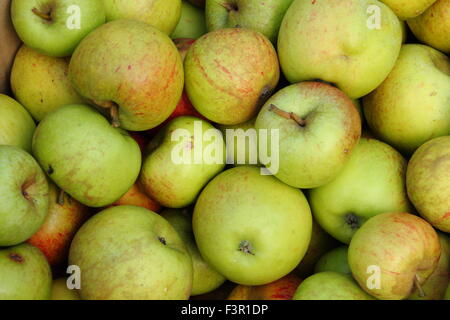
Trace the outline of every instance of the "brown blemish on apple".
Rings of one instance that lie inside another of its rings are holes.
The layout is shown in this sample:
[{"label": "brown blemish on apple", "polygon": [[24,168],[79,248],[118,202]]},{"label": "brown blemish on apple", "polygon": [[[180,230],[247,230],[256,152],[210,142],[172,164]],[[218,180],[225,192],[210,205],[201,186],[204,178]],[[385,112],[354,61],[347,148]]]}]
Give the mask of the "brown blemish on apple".
[{"label": "brown blemish on apple", "polygon": [[10,253],[8,256],[10,260],[11,260],[17,263],[23,263],[25,260],[23,256],[17,253]]}]

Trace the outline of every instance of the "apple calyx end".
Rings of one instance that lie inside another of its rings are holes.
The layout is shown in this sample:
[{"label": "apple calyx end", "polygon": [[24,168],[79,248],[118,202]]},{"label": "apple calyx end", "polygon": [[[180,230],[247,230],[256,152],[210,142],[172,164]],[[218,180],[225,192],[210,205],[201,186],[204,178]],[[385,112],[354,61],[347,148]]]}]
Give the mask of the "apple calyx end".
[{"label": "apple calyx end", "polygon": [[307,123],[306,119],[300,117],[294,113],[292,112],[287,112],[282,110],[273,104],[270,104],[269,109],[269,111],[271,111],[280,116],[286,119],[290,120],[294,120],[299,126],[303,128],[306,127]]},{"label": "apple calyx end", "polygon": [[252,255],[256,255],[253,252],[253,247],[249,241],[246,240],[242,240],[239,245],[239,249],[238,250],[243,252],[244,253]]},{"label": "apple calyx end", "polygon": [[345,215],[345,223],[353,230],[355,230],[359,228],[360,226],[360,221],[358,217],[358,216],[353,213],[350,213]]},{"label": "apple calyx end", "polygon": [[166,239],[164,237],[158,236],[158,238],[159,242],[161,242],[165,247],[167,244]]}]

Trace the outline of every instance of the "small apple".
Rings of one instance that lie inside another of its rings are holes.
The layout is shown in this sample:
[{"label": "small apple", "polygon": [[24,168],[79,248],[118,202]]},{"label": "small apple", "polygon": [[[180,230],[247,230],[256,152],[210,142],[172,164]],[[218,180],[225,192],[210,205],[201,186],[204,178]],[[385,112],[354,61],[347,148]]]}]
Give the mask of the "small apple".
[{"label": "small apple", "polygon": [[72,290],[67,287],[67,279],[65,278],[60,278],[53,280],[51,298],[51,300],[80,300],[80,298],[79,294],[77,290]]},{"label": "small apple", "polygon": [[145,208],[154,212],[159,212],[161,209],[161,205],[151,198],[146,195],[139,183],[136,182],[120,199],[114,202],[111,206],[130,205],[138,206]]},{"label": "small apple", "polygon": [[421,14],[436,2],[436,0],[417,0],[413,1],[403,0],[379,0],[391,8],[394,13],[401,19],[404,20],[408,19],[413,18]]},{"label": "small apple", "polygon": [[207,32],[204,10],[198,8],[186,1],[182,1],[181,10],[181,16],[179,21],[175,29],[171,34],[171,38],[175,39],[180,38],[191,38],[196,39],[200,37]]},{"label": "small apple", "polygon": [[347,257],[348,255],[348,246],[340,246],[324,254],[317,262],[314,269],[314,273],[318,273],[328,271],[339,272],[345,274],[351,275],[351,271],[349,266]]}]

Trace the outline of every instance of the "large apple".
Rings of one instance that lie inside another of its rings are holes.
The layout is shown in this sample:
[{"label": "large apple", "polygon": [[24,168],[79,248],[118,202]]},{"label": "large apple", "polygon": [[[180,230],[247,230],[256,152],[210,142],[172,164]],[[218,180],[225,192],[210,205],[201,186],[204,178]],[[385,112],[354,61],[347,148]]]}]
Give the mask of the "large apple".
[{"label": "large apple", "polygon": [[105,22],[105,11],[102,0],[61,0],[57,1],[51,0],[13,0],[11,6],[11,18],[17,33],[21,39],[27,46],[47,55],[59,57],[70,56],[77,45],[87,34]]},{"label": "large apple", "polygon": [[406,183],[409,197],[421,216],[429,222],[435,227],[445,232],[450,233],[450,135],[436,138],[419,147],[412,157],[408,165]]},{"label": "large apple", "polygon": [[348,262],[348,246],[340,246],[324,254],[317,262],[314,269],[314,272],[317,273],[328,271],[339,272],[345,274],[351,275],[351,271]]},{"label": "large apple", "polygon": [[402,47],[400,56],[394,68],[385,81],[375,90],[363,99],[364,112],[368,123],[373,132],[381,139],[396,148],[400,151],[409,154],[421,145],[432,138],[450,134],[450,110],[449,106],[450,92],[450,61],[448,57],[433,48],[418,44],[407,44]]},{"label": "large apple", "polygon": [[249,120],[255,116],[262,105],[267,99],[279,81],[279,66],[276,52],[269,40],[259,33],[246,28],[227,28],[210,32],[198,39],[189,49],[184,63],[185,71],[186,90],[190,100],[198,111],[209,120],[221,124],[238,124]]},{"label": "large apple", "polygon": [[16,245],[23,242],[32,236],[41,226],[44,222],[48,212],[48,183],[44,173],[34,158],[29,154],[23,150],[14,146],[0,145],[0,182],[0,247]]},{"label": "large apple", "polygon": [[182,1],[181,12],[181,16],[179,21],[175,29],[171,34],[171,38],[175,39],[180,38],[187,38],[196,39],[200,37],[207,32],[204,10],[198,8],[186,1]]},{"label": "large apple", "polygon": [[353,275],[363,290],[375,297],[384,300],[395,300],[407,298],[415,288],[420,289],[437,267],[441,251],[438,235],[429,223],[417,216],[406,213],[382,213],[371,218],[355,233],[348,250],[348,262]]},{"label": "large apple", "polygon": [[[286,87],[279,91],[268,100],[258,115],[255,126],[260,136],[266,132],[279,131],[279,139],[273,140],[270,134],[268,140],[270,144],[279,143],[278,153],[279,163],[279,172],[272,172],[277,178],[289,185],[299,188],[314,188],[326,184],[335,178],[349,158],[361,135],[361,119],[353,101],[340,90],[327,84],[319,82],[304,82]],[[267,166],[266,162],[260,161]]]},{"label": "large apple", "polygon": [[287,11],[280,28],[278,43],[278,51],[282,70],[287,79],[292,83],[308,80],[320,79],[334,84],[341,89],[352,98],[359,98],[374,90],[387,76],[393,67],[398,56],[402,41],[402,28],[399,20],[391,10],[381,2],[370,0],[343,0],[339,1],[321,0],[308,1],[300,0],[295,0]]},{"label": "large apple", "polygon": [[66,105],[51,113],[43,120],[39,124],[35,132],[32,145],[33,153],[41,166],[55,183],[66,192],[81,203],[91,207],[101,207],[111,204],[127,192],[136,180],[140,171],[141,161],[141,153],[138,145],[124,130],[112,127],[106,118],[90,107],[85,105]]},{"label": "large apple", "polygon": [[111,22],[98,28],[87,36],[76,49],[71,59],[69,67],[69,76],[76,90],[83,96],[91,100],[99,106],[110,110],[114,125],[133,131],[143,131],[155,127],[168,118],[175,108],[181,96],[183,88],[183,70],[181,58],[175,46],[169,37],[146,23],[137,21],[124,19]]},{"label": "large apple", "polygon": [[257,167],[242,166],[227,170],[216,177],[204,188],[195,205],[193,217],[193,228],[196,241],[202,257],[229,280],[239,284],[250,285],[263,285],[277,280],[291,272],[298,264],[303,257],[307,249],[311,238],[312,220],[310,209],[307,201],[302,192],[283,183],[272,176],[262,175]]},{"label": "large apple", "polygon": [[406,0],[379,0],[391,8],[394,13],[401,19],[404,20],[408,19],[413,18],[421,14],[431,6],[437,0],[416,0],[412,1]]},{"label": "large apple", "polygon": [[176,230],[163,218],[157,214],[144,208],[133,206],[120,206],[107,209],[95,215],[83,225],[76,235],[71,246],[69,258],[69,264],[79,266],[82,271],[80,295],[84,300],[153,300],[167,299],[171,300],[188,299],[191,293],[192,281],[192,260],[186,248]]},{"label": "large apple", "polygon": [[19,50],[15,58],[11,73],[11,88],[17,100],[30,112],[34,119],[38,121],[42,120],[48,113],[63,105],[72,104],[83,103],[84,99],[76,92],[68,78],[68,73],[69,59],[63,58],[51,57],[40,53],[24,45]]}]

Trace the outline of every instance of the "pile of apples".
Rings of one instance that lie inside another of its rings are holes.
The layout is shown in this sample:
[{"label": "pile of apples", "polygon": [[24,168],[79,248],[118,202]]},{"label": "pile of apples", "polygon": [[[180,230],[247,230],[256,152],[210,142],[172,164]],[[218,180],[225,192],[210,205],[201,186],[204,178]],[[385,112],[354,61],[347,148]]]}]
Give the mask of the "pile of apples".
[{"label": "pile of apples", "polygon": [[[189,0],[11,0],[11,20],[23,44],[15,58],[10,78],[11,95],[0,94],[0,299],[292,299],[297,300],[450,299],[450,4],[450,0]],[[247,139],[245,151],[233,155],[228,132],[256,132],[256,140]],[[219,161],[212,163],[201,158],[191,163],[175,163],[172,155],[181,142],[183,154],[194,157],[208,149]],[[198,135],[198,128],[214,135]]]}]

